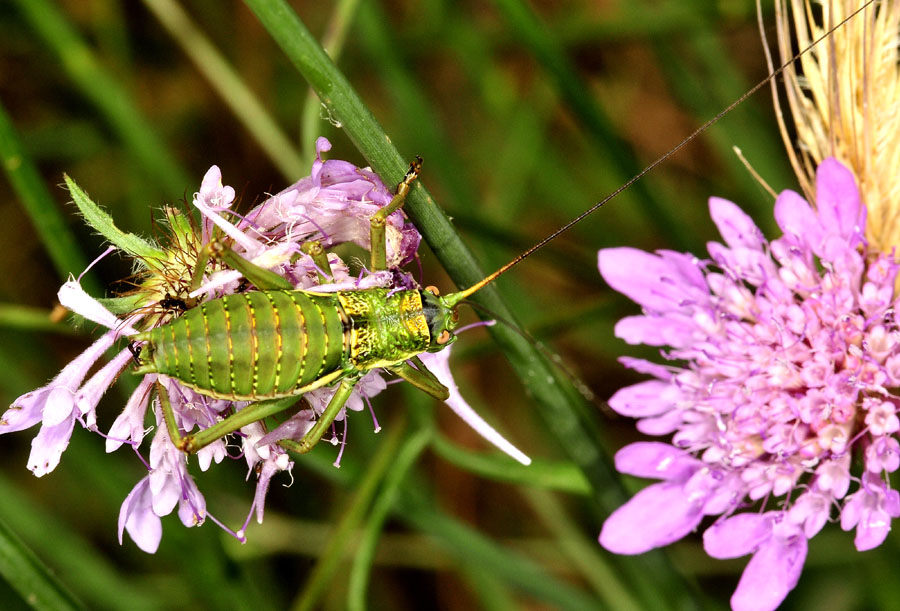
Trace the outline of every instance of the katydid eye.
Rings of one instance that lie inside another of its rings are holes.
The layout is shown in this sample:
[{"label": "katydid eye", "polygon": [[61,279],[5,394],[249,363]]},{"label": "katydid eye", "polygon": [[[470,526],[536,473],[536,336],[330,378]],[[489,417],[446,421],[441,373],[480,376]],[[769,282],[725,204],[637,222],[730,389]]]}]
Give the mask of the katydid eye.
[{"label": "katydid eye", "polygon": [[439,346],[445,344],[450,341],[451,335],[449,331],[443,330],[441,334],[437,338],[436,342]]}]

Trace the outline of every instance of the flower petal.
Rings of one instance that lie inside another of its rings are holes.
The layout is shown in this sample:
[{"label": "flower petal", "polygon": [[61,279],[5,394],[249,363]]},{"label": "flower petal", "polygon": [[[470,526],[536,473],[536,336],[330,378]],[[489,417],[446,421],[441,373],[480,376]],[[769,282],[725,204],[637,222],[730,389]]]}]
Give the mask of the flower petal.
[{"label": "flower petal", "polygon": [[67,447],[74,427],[74,415],[60,423],[52,426],[43,425],[38,434],[32,441],[32,449],[26,466],[36,477],[40,477],[54,470],[59,463],[62,454]]},{"label": "flower petal", "polygon": [[144,476],[132,490],[126,498],[121,507],[118,522],[118,532],[119,544],[123,543],[123,533],[126,529],[128,534],[141,550],[148,553],[155,553],[161,540],[162,532],[161,519],[152,512],[152,496],[149,483],[149,476]]},{"label": "flower petal", "polygon": [[56,387],[49,390],[47,394],[43,409],[43,416],[42,421],[45,426],[54,426],[60,424],[70,417],[75,406],[74,399],[72,393],[69,389],[62,387]]},{"label": "flower petal", "polygon": [[687,479],[691,473],[703,466],[702,462],[686,452],[669,444],[657,442],[635,442],[619,450],[615,456],[615,467],[621,473],[640,477],[665,480],[682,479]]},{"label": "flower petal", "polygon": [[824,234],[816,214],[804,198],[793,190],[785,190],[780,193],[776,199],[774,210],[775,218],[778,225],[786,235],[801,244],[808,246],[817,254],[821,254],[821,245],[824,238]]},{"label": "flower petal", "polygon": [[649,486],[638,493],[625,504],[612,513],[603,525],[599,539],[600,544],[609,551],[622,554],[638,554],[679,540],[696,528],[702,518],[701,505],[688,499],[680,484],[662,483]]},{"label": "flower petal", "polygon": [[773,518],[771,514],[741,513],[717,522],[705,531],[703,537],[704,549],[708,555],[720,559],[740,557],[754,552],[764,542],[772,536],[772,526]]},{"label": "flower petal", "polygon": [[807,555],[808,543],[804,536],[796,536],[786,540],[780,537],[775,537],[763,544],[753,556],[744,571],[738,586],[731,599],[731,606],[734,611],[770,611],[776,609],[798,582]]},{"label": "flower petal", "polygon": [[728,246],[733,249],[747,248],[755,250],[761,250],[764,243],[761,231],[747,214],[731,201],[716,197],[710,197],[709,202],[710,215]]},{"label": "flower petal", "polygon": [[[0,419],[0,434],[22,430],[31,427],[43,418],[52,426],[61,422],[71,413],[74,405],[74,394],[92,366],[113,343],[114,333],[110,332],[105,334],[71,362],[47,385],[18,397]],[[49,418],[43,415],[49,410]]]},{"label": "flower petal", "polygon": [[617,360],[625,367],[634,371],[652,376],[664,381],[668,381],[672,379],[673,375],[671,369],[667,366],[642,359],[624,356]]},{"label": "flower petal", "polygon": [[420,357],[437,379],[449,389],[450,397],[444,402],[476,432],[489,442],[514,459],[522,464],[527,465],[531,464],[531,459],[508,441],[498,432],[475,412],[462,397],[450,371],[449,362],[451,347],[448,347],[438,353],[424,353]]},{"label": "flower petal", "polygon": [[827,158],[820,163],[816,172],[816,204],[821,225],[828,232],[849,240],[850,245],[857,243],[862,237],[866,219],[866,208],[862,204],[855,178],[850,170],[834,158]]},{"label": "flower petal", "polygon": [[122,335],[130,335],[138,332],[129,323],[123,322],[98,301],[85,292],[79,283],[74,280],[68,280],[60,289],[57,296],[61,304],[71,311],[107,328],[113,330]]},{"label": "flower petal", "polygon": [[707,304],[709,300],[708,289],[690,284],[695,275],[686,276],[682,271],[681,266],[670,258],[666,258],[636,249],[624,247],[604,249],[598,252],[598,264],[601,275],[612,288],[625,295],[637,303],[655,312],[682,311],[686,303],[698,303]]},{"label": "flower petal", "polygon": [[608,401],[609,406],[618,413],[622,415],[637,418],[660,415],[673,408],[679,394],[677,388],[670,383],[657,380],[649,380],[619,390]]},{"label": "flower petal", "polygon": [[145,435],[144,420],[149,402],[150,388],[156,381],[156,375],[145,375],[128,400],[125,407],[108,431],[106,439],[106,452],[111,452],[117,449],[126,441],[130,440],[135,444],[139,444]]},{"label": "flower petal", "polygon": [[96,422],[95,409],[100,399],[109,387],[115,382],[119,375],[132,358],[131,352],[127,349],[122,351],[107,363],[82,386],[75,396],[75,404],[81,414],[86,416],[87,427],[93,426]]},{"label": "flower petal", "polygon": [[199,490],[194,481],[188,474],[182,480],[182,492],[178,512],[179,518],[186,527],[192,527],[201,525],[205,521],[206,513],[206,507],[205,498]]},{"label": "flower petal", "polygon": [[663,316],[632,316],[621,319],[615,326],[614,332],[617,337],[632,345],[644,344],[652,346],[671,346],[677,348],[690,347],[695,341],[696,326],[690,318],[676,314],[671,314]]}]

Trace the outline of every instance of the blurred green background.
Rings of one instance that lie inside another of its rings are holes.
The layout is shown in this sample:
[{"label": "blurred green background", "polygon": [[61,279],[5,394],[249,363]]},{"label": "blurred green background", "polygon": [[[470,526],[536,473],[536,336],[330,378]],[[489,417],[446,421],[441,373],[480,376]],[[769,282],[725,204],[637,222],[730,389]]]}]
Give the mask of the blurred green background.
[{"label": "blurred green background", "polygon": [[[415,391],[395,385],[373,401],[384,431],[373,436],[367,416],[353,417],[341,470],[329,466],[337,450],[324,444],[296,461],[293,484],[283,474],[273,481],[264,525],[251,525],[243,547],[211,523],[186,530],[174,515],[164,518],[163,545],[152,557],[115,538],[120,503],[145,470],[127,449],[105,456],[102,439],[78,428],[59,468],[38,480],[24,468],[34,430],[2,437],[0,518],[51,571],[76,602],[91,609],[343,608],[363,601],[372,609],[724,608],[746,561],[720,562],[705,557],[698,536],[637,560],[610,556],[595,543],[603,519],[620,493],[610,484],[606,502],[585,482],[492,342],[480,330],[464,334],[454,349],[453,369],[466,398],[540,465],[524,473],[489,455],[480,439],[447,410]],[[425,158],[422,180],[488,270],[495,269],[620,185],[766,76],[766,69],[752,0],[460,2],[421,1],[292,2],[303,22],[327,47],[403,156]],[[245,4],[228,1],[19,0],[0,3],[0,101],[19,141],[39,173],[39,184],[23,187],[36,201],[30,209],[8,179],[0,179],[0,390],[3,404],[51,379],[97,332],[47,322],[59,285],[105,247],[79,219],[60,185],[64,171],[111,213],[123,230],[153,236],[153,218],[163,204],[189,200],[207,168],[216,163],[247,207],[307,174],[316,135],[332,139],[331,157],[366,164]],[[771,201],[731,151],[735,145],[776,191],[796,185],[772,117],[769,91],[763,90],[614,201],[499,281],[499,288],[525,329],[552,350],[597,394],[586,433],[607,457],[638,434],[602,404],[616,389],[640,379],[614,361],[619,354],[653,356],[653,351],[629,348],[612,336],[614,322],[637,308],[602,284],[596,269],[597,248],[622,245],[702,252],[716,236],[705,205],[710,194],[738,201],[771,237]],[[866,555],[854,552],[851,535],[831,526],[813,540],[804,576],[784,608],[851,609],[900,608],[890,566],[896,566],[896,537]],[[192,466],[211,513],[236,529],[253,499],[243,460],[201,473]],[[130,272],[128,261],[111,255],[90,272],[87,288],[113,295]],[[105,430],[121,409],[132,381],[127,373],[98,409]],[[424,281],[450,291],[453,285],[423,246]],[[373,561],[352,564],[357,542],[379,540]],[[2,608],[28,606],[16,589],[1,582]],[[771,34],[773,16],[767,8],[762,17]]]}]

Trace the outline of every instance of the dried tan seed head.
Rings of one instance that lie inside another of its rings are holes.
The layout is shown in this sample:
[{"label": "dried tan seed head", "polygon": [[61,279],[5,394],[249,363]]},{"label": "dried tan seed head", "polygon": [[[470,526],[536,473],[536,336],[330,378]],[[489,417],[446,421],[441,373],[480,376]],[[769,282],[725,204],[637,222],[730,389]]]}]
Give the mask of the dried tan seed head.
[{"label": "dried tan seed head", "polygon": [[[852,169],[856,176],[868,211],[866,234],[871,247],[885,252],[900,244],[900,87],[898,40],[900,35],[900,1],[874,2],[799,60],[799,70],[793,66],[784,71],[785,94],[796,129],[796,142],[792,141],[785,127],[781,108],[776,95],[776,110],[782,134],[793,166],[808,200],[814,201],[815,169],[823,159],[833,156]],[[775,0],[779,50],[785,62],[792,57],[796,49],[805,48],[861,6],[863,0],[825,0],[813,3],[808,0]],[[795,47],[791,43],[791,33],[796,36]]]}]

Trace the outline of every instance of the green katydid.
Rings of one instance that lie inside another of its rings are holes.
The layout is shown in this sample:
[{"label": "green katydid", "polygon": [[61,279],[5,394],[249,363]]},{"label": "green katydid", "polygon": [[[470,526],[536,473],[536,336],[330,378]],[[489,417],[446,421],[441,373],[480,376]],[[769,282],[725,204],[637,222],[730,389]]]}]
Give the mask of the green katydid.
[{"label": "green katydid", "polygon": [[[448,390],[425,366],[417,355],[440,350],[456,340],[453,332],[458,320],[456,305],[485,283],[462,292],[439,296],[437,289],[392,290],[379,288],[329,293],[295,289],[287,279],[247,261],[220,241],[211,241],[197,265],[205,265],[209,259],[218,259],[242,274],[259,290],[229,295],[198,304],[167,323],[131,337],[141,344],[138,374],[161,373],[205,396],[255,402],[212,426],[190,436],[181,434],[162,384],[156,384],[169,434],[178,448],[190,454],[248,424],[288,409],[302,394],[327,385],[340,385],[314,426],[299,441],[283,440],[279,444],[292,451],[307,452],[319,441],[344,406],[360,377],[371,369],[383,368],[441,400],[449,396]],[[376,212],[370,220],[371,266],[374,271],[386,269],[385,218],[401,207],[420,170],[421,160],[414,161],[389,204]],[[321,249],[313,242],[310,251],[319,255]]]}]

